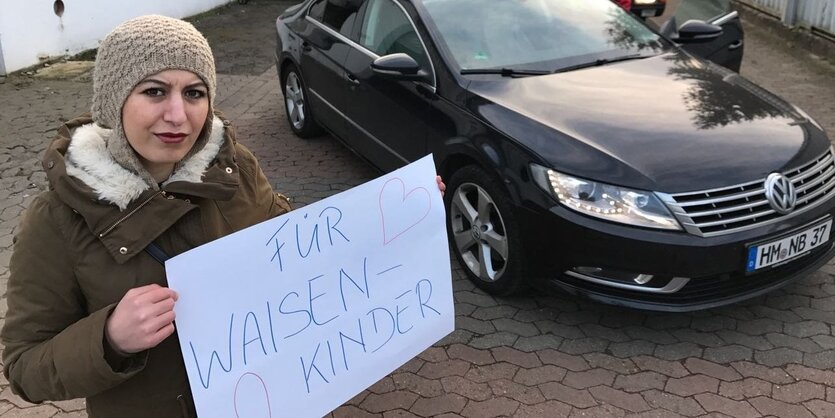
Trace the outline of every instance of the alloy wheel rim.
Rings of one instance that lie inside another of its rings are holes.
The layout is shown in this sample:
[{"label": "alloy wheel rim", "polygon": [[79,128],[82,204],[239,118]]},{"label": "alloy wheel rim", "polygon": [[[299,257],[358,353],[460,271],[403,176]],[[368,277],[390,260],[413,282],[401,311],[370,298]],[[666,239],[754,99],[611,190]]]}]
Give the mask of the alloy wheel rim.
[{"label": "alloy wheel rim", "polygon": [[300,80],[295,72],[291,72],[288,76],[285,85],[285,99],[286,111],[289,119],[294,128],[298,130],[302,129],[305,121],[305,106],[303,93],[302,93]]},{"label": "alloy wheel rim", "polygon": [[467,268],[482,281],[493,282],[499,280],[505,271],[508,259],[508,238],[503,219],[493,199],[484,189],[473,183],[464,183],[456,189],[452,198],[450,209],[450,222],[454,243]]}]

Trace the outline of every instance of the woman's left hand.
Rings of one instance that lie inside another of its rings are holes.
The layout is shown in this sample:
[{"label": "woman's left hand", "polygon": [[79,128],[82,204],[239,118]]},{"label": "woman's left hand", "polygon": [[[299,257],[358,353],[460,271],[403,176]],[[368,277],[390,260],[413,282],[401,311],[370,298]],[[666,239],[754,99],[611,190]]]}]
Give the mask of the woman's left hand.
[{"label": "woman's left hand", "polygon": [[443,178],[439,175],[436,176],[436,180],[438,187],[438,188],[441,193],[442,197],[444,196],[444,193],[446,189],[446,186],[442,179]]}]

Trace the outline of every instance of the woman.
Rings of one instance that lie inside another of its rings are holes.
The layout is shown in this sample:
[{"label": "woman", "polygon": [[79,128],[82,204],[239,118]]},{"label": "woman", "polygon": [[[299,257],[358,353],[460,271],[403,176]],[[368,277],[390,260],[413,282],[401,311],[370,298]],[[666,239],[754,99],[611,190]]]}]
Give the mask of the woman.
[{"label": "woman", "polygon": [[2,333],[4,370],[14,392],[31,402],[86,397],[89,417],[171,417],[196,415],[173,323],[177,294],[167,287],[163,265],[148,254],[151,247],[171,256],[291,210],[286,197],[274,192],[251,152],[237,142],[227,122],[213,113],[216,84],[214,60],[206,39],[189,23],[161,16],[145,16],[126,21],[107,36],[100,45],[94,69],[92,115],[67,122],[47,150],[43,162],[52,189],[33,201],[16,238],[8,285],[8,312]]}]

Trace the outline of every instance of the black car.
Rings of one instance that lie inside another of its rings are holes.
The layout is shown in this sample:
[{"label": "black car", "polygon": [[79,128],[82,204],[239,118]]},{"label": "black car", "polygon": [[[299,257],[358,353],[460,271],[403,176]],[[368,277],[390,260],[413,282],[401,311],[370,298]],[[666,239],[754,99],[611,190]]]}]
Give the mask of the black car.
[{"label": "black car", "polygon": [[[605,302],[654,310],[685,311],[722,305],[767,292],[820,267],[834,255],[831,236],[835,167],[832,147],[822,128],[801,110],[729,70],[691,55],[609,0],[310,0],[287,10],[277,20],[276,63],[293,132],[305,138],[325,129],[381,170],[390,171],[431,152],[448,186],[445,198],[452,248],[472,281],[492,294],[509,294],[527,285],[555,287]],[[693,19],[679,28],[676,43],[714,41],[723,31],[717,26]]]}]

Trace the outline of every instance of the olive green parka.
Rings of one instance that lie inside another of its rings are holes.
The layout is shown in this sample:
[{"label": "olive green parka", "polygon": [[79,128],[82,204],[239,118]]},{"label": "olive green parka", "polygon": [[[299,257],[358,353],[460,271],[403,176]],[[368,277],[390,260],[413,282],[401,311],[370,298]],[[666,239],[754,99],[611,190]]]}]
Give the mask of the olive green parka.
[{"label": "olive green parka", "polygon": [[15,240],[7,291],[8,311],[2,332],[4,372],[14,392],[32,403],[86,397],[89,417],[176,417],[196,415],[176,332],[155,347],[123,359],[107,344],[104,333],[107,317],[129,289],[154,283],[167,287],[164,267],[143,250],[153,241],[171,256],[289,211],[288,199],[274,192],[251,152],[237,142],[229,124],[215,116],[211,136],[203,149],[179,164],[170,178],[156,189],[116,163],[104,147],[108,130],[94,125],[88,116],[69,121],[45,152],[43,163],[51,188],[31,202]]}]

